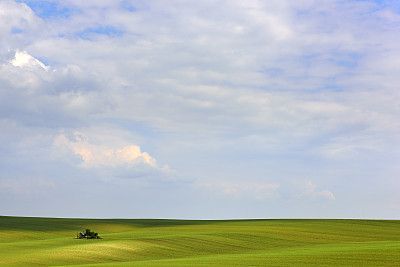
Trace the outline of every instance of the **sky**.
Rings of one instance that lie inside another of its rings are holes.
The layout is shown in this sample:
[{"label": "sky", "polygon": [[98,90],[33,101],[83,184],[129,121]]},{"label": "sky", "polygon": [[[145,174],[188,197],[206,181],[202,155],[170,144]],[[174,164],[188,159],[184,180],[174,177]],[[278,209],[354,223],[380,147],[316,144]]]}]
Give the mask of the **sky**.
[{"label": "sky", "polygon": [[353,218],[400,219],[400,87],[400,9],[397,1],[351,0],[270,0],[266,1],[208,0],[199,1],[79,0],[0,0],[0,215],[88,218],[161,218],[194,219],[297,218]]}]

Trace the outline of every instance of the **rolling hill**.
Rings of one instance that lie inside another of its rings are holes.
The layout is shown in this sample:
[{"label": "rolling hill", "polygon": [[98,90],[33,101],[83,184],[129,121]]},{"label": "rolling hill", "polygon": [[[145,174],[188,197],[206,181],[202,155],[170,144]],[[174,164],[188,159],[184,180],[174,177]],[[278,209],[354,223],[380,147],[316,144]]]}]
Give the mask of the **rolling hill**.
[{"label": "rolling hill", "polygon": [[[380,220],[251,220],[173,220],[151,219],[73,219],[12,217],[0,216],[0,266],[7,266],[149,266],[247,266],[373,266],[400,266],[400,221]],[[77,233],[87,228],[98,232],[102,239],[75,239]]]}]

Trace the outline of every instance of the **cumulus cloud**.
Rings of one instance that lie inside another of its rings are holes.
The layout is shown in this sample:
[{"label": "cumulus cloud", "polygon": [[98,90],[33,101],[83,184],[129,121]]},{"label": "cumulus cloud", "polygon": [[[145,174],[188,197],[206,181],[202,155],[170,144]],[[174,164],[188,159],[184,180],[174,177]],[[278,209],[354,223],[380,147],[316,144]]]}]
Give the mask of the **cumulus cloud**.
[{"label": "cumulus cloud", "polygon": [[[145,165],[157,169],[161,169],[157,164],[155,159],[150,156],[147,152],[142,152],[140,147],[136,145],[130,145],[119,148],[112,148],[99,145],[90,144],[88,137],[82,133],[78,132],[74,132],[72,141],[64,134],[58,135],[54,140],[54,146],[61,149],[66,148],[71,151],[82,160],[81,166],[87,168],[111,167],[116,168],[123,166]],[[168,169],[168,167],[164,165],[163,169]]]},{"label": "cumulus cloud", "polygon": [[30,55],[25,51],[21,51],[17,50],[14,58],[11,62],[12,65],[15,66],[23,68],[32,68],[39,67],[46,71],[50,68],[47,66],[46,66],[40,61]]},{"label": "cumulus cloud", "polygon": [[113,104],[113,98],[107,92],[107,82],[103,80],[101,76],[91,71],[82,70],[79,66],[73,65],[61,66],[50,71],[50,67],[31,55],[26,51],[17,49],[12,59],[0,65],[0,80],[2,83],[0,90],[1,99],[0,97],[0,117],[10,119],[26,125],[40,125],[46,127],[69,127],[73,125],[77,126],[81,124],[92,115],[98,116],[112,108]]}]

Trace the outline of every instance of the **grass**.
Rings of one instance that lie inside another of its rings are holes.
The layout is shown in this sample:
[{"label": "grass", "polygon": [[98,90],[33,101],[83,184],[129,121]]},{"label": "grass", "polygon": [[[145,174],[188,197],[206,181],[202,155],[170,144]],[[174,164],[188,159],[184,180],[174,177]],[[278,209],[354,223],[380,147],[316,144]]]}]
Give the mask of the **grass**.
[{"label": "grass", "polygon": [[[0,266],[151,266],[306,266],[400,266],[400,221],[378,220],[243,220],[221,221],[157,220],[79,219],[0,217]],[[98,240],[74,239],[77,233],[87,228],[97,232],[103,239]]]}]

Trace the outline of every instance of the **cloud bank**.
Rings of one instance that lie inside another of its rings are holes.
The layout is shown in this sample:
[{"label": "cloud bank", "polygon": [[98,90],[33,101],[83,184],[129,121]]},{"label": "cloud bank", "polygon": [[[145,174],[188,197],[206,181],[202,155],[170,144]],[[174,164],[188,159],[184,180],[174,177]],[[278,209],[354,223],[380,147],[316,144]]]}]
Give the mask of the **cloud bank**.
[{"label": "cloud bank", "polygon": [[[398,31],[400,17],[396,3],[377,1],[246,1],[163,2],[159,1],[22,1],[0,0],[0,129],[0,183],[4,189],[17,184],[38,182],[37,192],[46,192],[40,181],[52,183],[54,195],[3,194],[1,202],[10,204],[0,208],[0,214],[24,215],[29,213],[23,202],[35,203],[31,214],[49,216],[80,216],[73,213],[80,200],[90,209],[100,202],[109,208],[102,216],[139,217],[219,218],[258,217],[325,217],[398,218],[398,161],[400,157],[399,137],[400,127],[398,60],[400,56]],[[85,197],[74,192],[77,202],[70,201],[69,192],[78,182],[82,188],[96,185],[96,190]],[[47,203],[57,203],[66,213],[57,213],[60,209]],[[115,197],[105,199],[106,192]],[[147,203],[135,206],[131,203]]]}]

